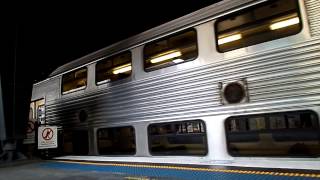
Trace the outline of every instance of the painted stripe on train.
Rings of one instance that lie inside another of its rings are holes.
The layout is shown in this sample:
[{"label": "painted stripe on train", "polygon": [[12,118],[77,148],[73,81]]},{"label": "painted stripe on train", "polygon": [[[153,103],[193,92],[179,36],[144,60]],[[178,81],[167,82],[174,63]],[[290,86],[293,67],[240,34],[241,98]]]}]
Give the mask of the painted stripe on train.
[{"label": "painted stripe on train", "polygon": [[254,170],[228,169],[208,168],[199,167],[195,167],[160,165],[138,164],[116,163],[109,163],[89,162],[67,161],[54,161],[41,164],[42,167],[65,169],[76,169],[88,171],[92,170],[97,171],[111,172],[122,173],[133,175],[156,177],[170,177],[188,179],[237,179],[242,178],[251,180],[252,179],[290,179],[298,179],[296,180],[309,179],[320,178],[320,174],[318,173],[285,172],[270,171],[258,170],[260,171]]}]

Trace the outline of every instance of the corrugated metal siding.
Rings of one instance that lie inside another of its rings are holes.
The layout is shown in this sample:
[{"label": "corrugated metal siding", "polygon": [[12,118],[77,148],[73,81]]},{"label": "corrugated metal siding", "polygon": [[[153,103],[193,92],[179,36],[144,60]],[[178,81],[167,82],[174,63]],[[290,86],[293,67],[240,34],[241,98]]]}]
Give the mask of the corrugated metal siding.
[{"label": "corrugated metal siding", "polygon": [[319,36],[320,34],[320,17],[319,19],[320,13],[320,0],[305,0],[306,5],[307,9],[307,11],[310,27],[312,37],[313,36]]},{"label": "corrugated metal siding", "polygon": [[[74,98],[62,99],[57,101],[53,104],[47,106],[46,116],[49,121],[53,123],[59,123],[68,127],[87,127],[88,125],[97,127],[108,123],[157,120],[183,118],[187,117],[189,119],[215,115],[257,112],[261,112],[272,109],[283,109],[305,107],[320,104],[320,39],[313,39],[313,40],[292,46],[237,58],[215,62],[212,56],[213,63],[211,64],[187,70],[127,83],[111,87],[102,91],[80,96]],[[243,78],[247,79],[250,97],[250,102],[237,105],[221,105],[220,98],[218,87],[218,82],[227,82]],[[83,123],[78,120],[78,114],[81,109],[85,109],[88,113],[88,121]]]},{"label": "corrugated metal siding", "polygon": [[37,100],[43,98],[45,98],[47,102],[58,98],[60,93],[60,80],[57,76],[57,78],[53,78],[45,81],[39,84],[34,85],[33,87],[32,96],[32,100]]}]

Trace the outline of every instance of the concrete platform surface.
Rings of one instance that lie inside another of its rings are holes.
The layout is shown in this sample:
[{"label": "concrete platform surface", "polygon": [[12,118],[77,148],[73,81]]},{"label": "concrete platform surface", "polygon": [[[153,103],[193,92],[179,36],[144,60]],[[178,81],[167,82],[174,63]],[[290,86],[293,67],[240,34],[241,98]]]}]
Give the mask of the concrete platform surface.
[{"label": "concrete platform surface", "polygon": [[309,170],[281,169],[271,169],[239,167],[217,166],[207,166],[172,164],[137,163],[121,162],[102,162],[53,160],[38,160],[34,161],[23,161],[7,164],[0,164],[0,180],[169,180],[236,180],[240,179],[251,180],[310,180],[320,179],[320,175],[319,171]]},{"label": "concrete platform surface", "polygon": [[135,176],[123,173],[101,172],[103,171],[88,170],[84,171],[79,169],[69,169],[53,168],[46,166],[47,162],[45,161],[32,161],[30,162],[26,162],[16,163],[5,165],[0,165],[0,180],[164,180],[169,178],[157,177]]}]

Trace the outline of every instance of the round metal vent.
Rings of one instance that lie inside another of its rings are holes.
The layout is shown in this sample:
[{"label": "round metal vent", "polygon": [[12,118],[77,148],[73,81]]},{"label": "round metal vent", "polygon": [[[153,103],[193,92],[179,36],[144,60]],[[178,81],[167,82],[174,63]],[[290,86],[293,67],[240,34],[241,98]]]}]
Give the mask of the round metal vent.
[{"label": "round metal vent", "polygon": [[233,104],[249,102],[249,96],[247,87],[247,83],[245,79],[241,79],[243,80],[240,80],[232,82],[225,82],[227,83],[220,82],[219,85],[220,92],[221,98],[221,103],[226,105],[227,104]]},{"label": "round metal vent", "polygon": [[229,103],[240,103],[245,97],[245,91],[244,87],[240,84],[236,82],[231,83],[227,84],[225,88],[224,89],[223,96],[224,94],[225,100]]}]

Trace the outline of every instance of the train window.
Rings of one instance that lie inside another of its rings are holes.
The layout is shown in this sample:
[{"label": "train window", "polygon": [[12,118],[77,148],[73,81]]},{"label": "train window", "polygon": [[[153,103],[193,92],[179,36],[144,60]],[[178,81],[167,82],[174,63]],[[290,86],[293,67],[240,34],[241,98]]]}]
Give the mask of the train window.
[{"label": "train window", "polygon": [[198,56],[197,41],[197,37],[196,32],[193,28],[192,30],[184,31],[162,39],[146,44],[144,48],[144,68],[146,72],[170,66],[174,65],[193,60]]},{"label": "train window", "polygon": [[320,156],[320,133],[319,122],[317,114],[312,111],[294,111],[292,112],[286,112],[265,114],[261,114],[245,116],[230,117],[226,121],[227,142],[229,153],[234,156],[266,156],[299,157]]},{"label": "train window", "polygon": [[215,27],[217,47],[219,52],[225,52],[236,49],[268,41],[277,39],[296,34],[300,32],[302,28],[301,18],[300,17],[298,4],[297,0],[273,0],[244,10],[230,15],[217,20]]},{"label": "train window", "polygon": [[88,155],[89,149],[89,144],[88,131],[86,130],[73,130],[75,131],[71,131],[63,132],[63,154],[66,155]]},{"label": "train window", "polygon": [[200,155],[202,156],[207,154],[207,148],[206,131],[204,126],[204,122],[199,120],[194,121],[188,121],[168,123],[151,124],[148,128],[149,142],[149,147],[151,155]]},{"label": "train window", "polygon": [[97,132],[98,144],[98,148],[99,154],[104,155],[131,155],[135,154],[136,150],[135,139],[135,132],[133,127],[116,127],[112,128],[107,128],[99,129]]},{"label": "train window", "polygon": [[84,68],[78,69],[76,70],[63,75],[62,80],[62,94],[64,94],[72,92],[79,90],[85,89],[85,88],[87,84],[87,69],[85,66]]},{"label": "train window", "polygon": [[97,61],[96,68],[96,84],[99,85],[105,83],[114,81],[130,77],[132,70],[132,62],[131,53],[130,51],[126,51],[126,52],[109,57],[98,62]]}]

